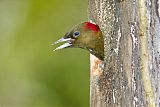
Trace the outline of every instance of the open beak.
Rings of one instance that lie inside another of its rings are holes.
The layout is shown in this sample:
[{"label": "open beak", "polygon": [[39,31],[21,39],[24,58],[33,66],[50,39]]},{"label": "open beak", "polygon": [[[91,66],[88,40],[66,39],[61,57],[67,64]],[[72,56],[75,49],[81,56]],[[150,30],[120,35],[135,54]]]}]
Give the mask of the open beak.
[{"label": "open beak", "polygon": [[67,42],[53,50],[54,51],[61,49],[68,48],[66,47],[71,47],[72,45],[72,43],[73,39],[71,38],[62,38],[53,43],[51,44],[53,45],[63,42]]}]

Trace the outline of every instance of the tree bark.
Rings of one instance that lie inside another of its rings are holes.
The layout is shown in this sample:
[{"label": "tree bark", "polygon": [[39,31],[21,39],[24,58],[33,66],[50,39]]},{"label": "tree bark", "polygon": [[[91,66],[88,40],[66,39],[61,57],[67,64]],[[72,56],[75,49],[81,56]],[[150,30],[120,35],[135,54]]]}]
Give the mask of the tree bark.
[{"label": "tree bark", "polygon": [[104,37],[104,45],[105,58],[103,62],[91,55],[91,62],[90,97],[90,107],[160,107],[160,0],[89,0],[89,9],[88,7],[89,17],[90,21],[98,24],[103,33]]}]

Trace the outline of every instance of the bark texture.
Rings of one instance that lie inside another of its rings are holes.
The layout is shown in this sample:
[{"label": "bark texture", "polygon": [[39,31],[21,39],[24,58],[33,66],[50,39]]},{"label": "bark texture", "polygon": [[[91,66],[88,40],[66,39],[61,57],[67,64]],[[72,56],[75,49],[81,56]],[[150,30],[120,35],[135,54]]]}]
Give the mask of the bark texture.
[{"label": "bark texture", "polygon": [[95,23],[99,25],[103,33],[105,42],[105,60],[101,61],[97,59],[93,56],[91,56],[91,62],[90,103],[90,107],[160,107],[160,1],[156,0],[89,0],[89,9],[88,9],[90,21]]}]

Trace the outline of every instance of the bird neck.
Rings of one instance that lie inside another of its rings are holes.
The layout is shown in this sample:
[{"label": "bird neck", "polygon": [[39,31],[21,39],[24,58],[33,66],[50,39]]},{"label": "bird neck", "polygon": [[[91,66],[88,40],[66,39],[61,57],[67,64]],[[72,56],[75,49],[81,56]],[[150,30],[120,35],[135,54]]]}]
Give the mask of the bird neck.
[{"label": "bird neck", "polygon": [[99,58],[101,60],[105,59],[104,58],[104,41],[103,36],[101,31],[97,32],[97,33],[92,35],[91,41],[88,46],[88,50],[91,51],[89,52]]}]

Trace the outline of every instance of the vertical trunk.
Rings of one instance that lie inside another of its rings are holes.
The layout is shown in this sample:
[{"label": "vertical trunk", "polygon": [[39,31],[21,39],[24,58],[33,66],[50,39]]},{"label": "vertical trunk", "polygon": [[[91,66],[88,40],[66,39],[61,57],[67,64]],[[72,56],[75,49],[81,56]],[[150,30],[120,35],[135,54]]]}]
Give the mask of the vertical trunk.
[{"label": "vertical trunk", "polygon": [[160,0],[98,0],[89,0],[89,17],[91,21],[99,25],[103,33],[105,42],[105,60],[101,61],[97,59],[93,56],[91,56],[91,72],[90,99],[90,103],[91,107],[160,107],[160,16]]}]

